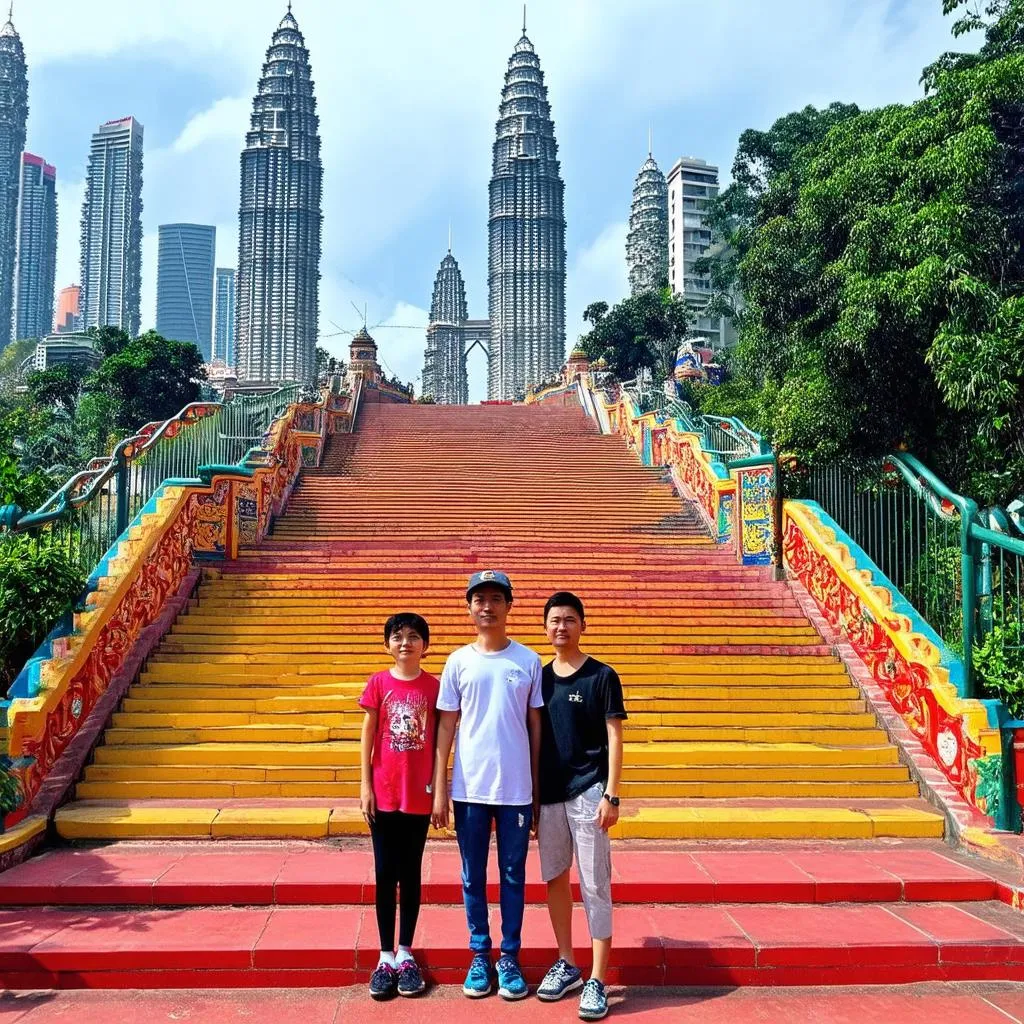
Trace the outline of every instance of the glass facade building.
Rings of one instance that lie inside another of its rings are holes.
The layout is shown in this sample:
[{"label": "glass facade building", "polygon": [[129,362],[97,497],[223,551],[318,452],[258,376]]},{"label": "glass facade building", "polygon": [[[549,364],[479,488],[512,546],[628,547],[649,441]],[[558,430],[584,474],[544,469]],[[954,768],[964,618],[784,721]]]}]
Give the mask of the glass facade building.
[{"label": "glass facade building", "polygon": [[133,116],[104,123],[92,137],[81,223],[81,316],[83,329],[108,325],[120,328],[134,337],[139,333],[141,282],[143,127]]},{"label": "glass facade building", "polygon": [[232,368],[235,361],[235,270],[231,268],[215,268],[215,314],[212,359],[220,359]]},{"label": "glass facade building", "polygon": [[0,29],[0,350],[11,341],[13,322],[13,300],[17,243],[17,215],[21,169],[21,158],[25,147],[28,110],[28,90],[26,61],[22,42],[10,18]]},{"label": "glass facade building", "polygon": [[159,225],[156,331],[164,337],[172,340],[193,342],[202,354],[205,363],[211,359],[216,230],[214,226],[191,224]]},{"label": "glass facade building", "polygon": [[53,321],[57,239],[56,169],[36,155],[24,153],[22,157],[17,223],[17,248],[14,282],[14,339],[41,338],[49,333]]}]

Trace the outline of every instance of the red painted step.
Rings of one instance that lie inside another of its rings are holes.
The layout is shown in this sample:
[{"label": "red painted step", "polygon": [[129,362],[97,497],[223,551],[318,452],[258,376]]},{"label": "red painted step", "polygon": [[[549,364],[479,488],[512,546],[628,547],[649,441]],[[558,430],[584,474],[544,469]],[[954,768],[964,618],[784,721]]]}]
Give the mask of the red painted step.
[{"label": "red painted step", "polygon": [[[51,850],[0,875],[0,905],[101,905],[124,906],[219,905],[372,904],[374,897],[372,854],[363,840],[342,848],[298,842],[261,847],[243,843],[169,844],[120,844],[94,849]],[[903,845],[837,844],[745,849],[674,848],[649,844],[617,846],[613,861],[613,896],[619,904],[818,903],[974,902],[1012,899],[1010,888],[969,865],[947,856],[943,844]],[[461,899],[459,855],[449,844],[429,843],[424,864],[424,903],[458,903]],[[545,896],[535,849],[531,850],[527,874],[527,900],[541,903]]]},{"label": "red painted step", "polygon": [[[941,980],[1024,980],[1024,921],[1015,910],[998,903],[977,903],[968,907],[944,904],[805,905],[623,906],[616,911],[612,983],[655,985],[795,985],[894,984]],[[8,988],[312,987],[363,983],[378,960],[378,941],[373,907],[207,908],[120,910],[25,909],[0,911],[0,969]],[[465,917],[461,906],[425,907],[418,932],[417,956],[426,974],[437,983],[460,982],[468,960]],[[520,958],[529,982],[537,983],[554,956],[545,908],[527,907]],[[586,964],[585,921],[580,908],[575,919],[578,958]]]},{"label": "red painted step", "polygon": [[[417,1024],[425,1018],[442,1018],[448,1024],[479,1024],[482,1009],[497,1024],[525,1019],[542,1023],[575,1020],[575,999],[549,1005],[532,999],[527,1008],[492,997],[484,1005],[465,998],[457,987],[440,987],[415,1000],[371,1001],[361,989],[140,992],[78,991],[0,997],[3,1024],[47,1024],[74,1020],[78,1024],[101,1024],[188,1020],[189,1024],[219,1024],[242,1020],[255,1024],[337,1024],[347,1021]],[[1024,987],[1017,985],[926,984],[889,990],[877,988],[834,991],[814,989],[744,989],[695,991],[611,989],[610,996],[611,1018],[628,1015],[649,1024],[919,1024],[925,1020],[951,1020],[975,1024],[1024,1024]]]}]

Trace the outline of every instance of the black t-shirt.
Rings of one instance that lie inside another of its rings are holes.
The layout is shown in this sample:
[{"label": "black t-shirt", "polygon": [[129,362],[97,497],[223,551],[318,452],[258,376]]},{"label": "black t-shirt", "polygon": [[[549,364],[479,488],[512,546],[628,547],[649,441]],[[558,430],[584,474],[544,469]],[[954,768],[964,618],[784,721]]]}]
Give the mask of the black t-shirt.
[{"label": "black t-shirt", "polygon": [[558,677],[549,663],[542,670],[542,733],[540,767],[540,801],[544,804],[563,802],[577,796],[598,782],[606,783],[608,775],[608,749],[606,719],[626,717],[620,680],[615,670],[589,656],[581,667],[570,676]]}]

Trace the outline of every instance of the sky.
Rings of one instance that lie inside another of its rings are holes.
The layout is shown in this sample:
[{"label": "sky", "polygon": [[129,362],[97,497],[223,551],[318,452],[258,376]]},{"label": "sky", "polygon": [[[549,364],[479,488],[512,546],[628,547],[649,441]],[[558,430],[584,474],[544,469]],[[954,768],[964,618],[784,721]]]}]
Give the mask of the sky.
[{"label": "sky", "polygon": [[[531,0],[526,23],[545,73],[565,187],[567,266],[567,350],[583,330],[582,309],[599,298],[612,303],[628,293],[624,247],[634,177],[646,155],[650,127],[655,157],[665,173],[680,156],[698,156],[720,166],[725,184],[741,131],[765,128],[791,110],[838,100],[871,107],[918,98],[920,69],[945,50],[971,48],[968,40],[953,41],[937,0]],[[309,48],[320,121],[325,188],[319,343],[343,356],[364,310],[388,371],[419,383],[433,278],[447,249],[449,226],[466,285],[470,317],[486,318],[487,194],[494,126],[505,67],[522,28],[522,5],[509,0],[294,0],[293,11]],[[191,222],[217,225],[217,266],[236,266],[239,157],[266,48],[287,0],[14,0],[14,22],[25,47],[29,77],[28,149],[58,167],[58,288],[79,280],[79,225],[90,136],[101,122],[132,114],[144,124],[142,327],[155,325],[157,227],[162,223]],[[469,359],[471,401],[484,397],[484,356],[477,351]]]}]

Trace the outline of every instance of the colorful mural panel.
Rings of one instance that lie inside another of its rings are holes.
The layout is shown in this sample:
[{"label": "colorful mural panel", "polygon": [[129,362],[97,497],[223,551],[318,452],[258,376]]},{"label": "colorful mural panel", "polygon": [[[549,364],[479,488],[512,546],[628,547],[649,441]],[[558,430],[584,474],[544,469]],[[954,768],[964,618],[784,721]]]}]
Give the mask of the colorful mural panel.
[{"label": "colorful mural panel", "polygon": [[782,558],[787,569],[809,593],[829,623],[846,637],[890,702],[948,780],[968,802],[993,818],[1000,813],[1002,758],[999,729],[989,728],[986,710],[979,701],[960,699],[942,663],[942,652],[933,641],[916,630],[910,618],[893,610],[894,591],[874,583],[881,575],[873,566],[861,567],[850,554],[849,539],[822,523],[813,506],[796,502],[785,503]]}]

